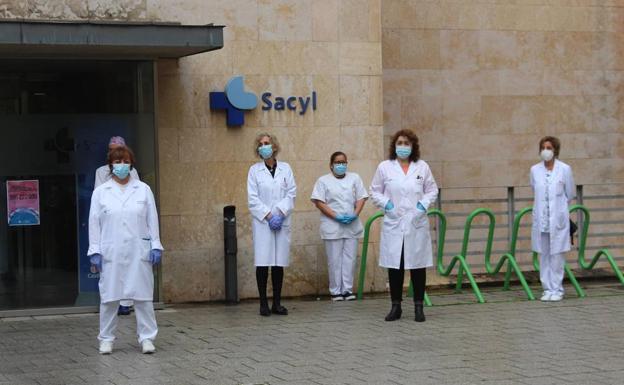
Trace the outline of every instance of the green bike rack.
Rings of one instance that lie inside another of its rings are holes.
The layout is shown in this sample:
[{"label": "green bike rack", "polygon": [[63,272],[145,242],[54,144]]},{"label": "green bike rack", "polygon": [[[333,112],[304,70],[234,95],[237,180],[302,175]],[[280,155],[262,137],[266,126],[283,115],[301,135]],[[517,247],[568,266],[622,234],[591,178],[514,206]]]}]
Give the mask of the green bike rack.
[{"label": "green bike rack", "polygon": [[[515,257],[516,251],[516,244],[521,218],[527,214],[532,212],[532,207],[526,207],[518,212],[515,218],[509,254]],[[567,262],[565,262],[564,269],[568,278],[575,289],[578,297],[585,297],[586,295],[584,291],[581,287],[569,266]],[[511,269],[509,266],[505,278],[504,289],[508,290],[510,286],[511,273]],[[538,253],[533,252],[532,256],[532,260],[535,271],[539,271],[539,266]],[[576,205],[571,208],[570,211],[575,210],[583,206]],[[588,221],[584,224],[585,234],[586,235],[588,225]],[[579,260],[581,257],[580,248],[579,250]],[[584,239],[583,241],[583,249],[584,247]],[[595,257],[594,264],[597,259]],[[589,216],[588,212],[585,213]]]},{"label": "green bike rack", "polygon": [[[370,233],[370,229],[374,221],[384,216],[383,212],[379,211],[367,219],[364,230],[364,235],[359,277],[358,286],[357,299],[360,300],[363,298],[363,294],[364,282],[366,274],[367,257],[369,242]],[[430,299],[425,292],[424,302],[426,306],[432,306]],[[413,289],[410,280],[410,284],[408,296],[413,296]]]},{"label": "green bike rack", "polygon": [[[495,267],[492,266],[491,259],[491,253],[495,227],[495,218],[494,213],[489,209],[481,208],[471,212],[471,221],[475,217],[482,214],[486,215],[489,219],[488,234],[487,242],[485,252],[485,264],[486,272],[490,275],[498,274],[506,262],[508,269],[506,275],[511,273],[513,270],[520,281],[521,285],[527,296],[528,300],[534,300],[535,298],[521,270],[518,265],[514,255],[511,253],[507,253],[501,256]],[[512,239],[512,249],[515,250],[515,246],[517,239],[517,231],[521,217],[516,217],[514,224],[514,231]],[[506,284],[505,289],[509,289]],[[506,279],[505,284],[509,283]]]},{"label": "green bike rack", "polygon": [[[457,275],[456,288],[456,292],[461,292],[464,272],[468,280],[479,303],[484,303],[485,301],[477,284],[471,272],[468,264],[466,260],[471,226],[475,217],[487,211],[486,209],[477,209],[467,217],[464,229],[464,237],[463,237],[461,253],[454,256],[448,266],[444,269],[443,262],[443,245],[438,247],[438,267],[439,273],[443,276],[449,276],[456,263],[459,263]],[[442,212],[437,212],[440,219],[440,234],[445,234],[446,230],[446,218]],[[490,222],[490,231],[491,235],[487,238],[493,237],[494,225],[493,221]],[[491,240],[489,240],[485,250],[488,255],[491,248]]]}]

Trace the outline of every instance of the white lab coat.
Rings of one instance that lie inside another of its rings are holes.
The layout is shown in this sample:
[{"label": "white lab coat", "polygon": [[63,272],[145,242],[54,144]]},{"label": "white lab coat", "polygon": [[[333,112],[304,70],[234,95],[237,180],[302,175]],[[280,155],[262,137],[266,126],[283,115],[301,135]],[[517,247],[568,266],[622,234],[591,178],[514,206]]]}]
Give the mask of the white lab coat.
[{"label": "white lab coat", "polygon": [[[98,187],[107,181],[112,179],[112,175],[110,171],[109,165],[105,165],[100,167],[96,170],[95,176],[94,189]],[[131,179],[140,180],[137,170],[133,167],[130,172]]]},{"label": "white lab coat", "polygon": [[[317,200],[327,204],[335,213],[340,214],[353,215],[355,212],[355,203],[361,199],[369,198],[359,174],[349,172],[342,178],[337,178],[332,174],[327,174],[319,178],[315,184],[311,196],[311,200]],[[359,217],[349,224],[341,224],[334,219],[328,217],[321,212],[320,225],[320,234],[322,239],[326,240],[330,239],[357,238],[362,238],[363,234],[363,227]]]},{"label": "white lab coat", "polygon": [[[575,185],[572,173],[571,167],[565,163],[556,159],[552,172],[552,180],[548,188],[550,215],[549,221],[550,235],[550,254],[557,254],[569,251],[571,248],[569,216],[568,206],[570,201],[575,198]],[[540,226],[545,205],[546,189],[546,168],[543,161],[532,166],[530,172],[530,184],[534,193],[534,202],[532,214],[532,227],[531,238],[532,250],[542,254],[541,239],[541,231]]]},{"label": "white lab coat", "polygon": [[150,249],[163,249],[159,234],[158,216],[152,191],[148,185],[136,179],[131,179],[123,191],[115,180],[110,180],[94,190],[92,197],[89,218],[89,244],[88,255],[101,254],[103,260],[99,283],[100,298],[102,303],[127,299],[141,301],[153,301],[154,282],[152,265],[149,258]]},{"label": "white lab coat", "polygon": [[[291,215],[294,209],[296,193],[296,186],[294,176],[291,168],[286,162],[277,162],[274,178],[263,161],[250,166],[247,184],[249,209],[252,216],[252,229],[255,266],[288,266],[291,234]],[[276,214],[281,213],[285,216],[281,230],[273,232],[269,227],[268,220],[264,219],[268,213]]]},{"label": "white lab coat", "polygon": [[403,172],[400,163],[396,160],[387,160],[380,163],[373,178],[370,189],[372,199],[374,204],[383,210],[388,201],[392,201],[395,208],[385,214],[381,232],[379,266],[396,269],[400,268],[402,246],[404,245],[404,269],[414,269],[433,266],[432,247],[427,214],[416,208],[419,201],[427,209],[437,199],[438,188],[430,169],[427,163],[421,160],[417,162],[411,162],[407,174]]}]

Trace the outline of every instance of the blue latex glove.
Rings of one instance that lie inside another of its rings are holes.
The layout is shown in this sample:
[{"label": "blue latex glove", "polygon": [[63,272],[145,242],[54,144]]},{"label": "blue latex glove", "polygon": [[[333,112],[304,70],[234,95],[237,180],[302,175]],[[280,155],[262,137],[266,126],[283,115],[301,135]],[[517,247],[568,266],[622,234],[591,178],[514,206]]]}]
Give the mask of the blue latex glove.
[{"label": "blue latex glove", "polygon": [[393,210],[395,206],[394,205],[392,202],[393,201],[388,201],[384,209],[385,211],[389,211]]},{"label": "blue latex glove", "polygon": [[417,204],[417,209],[423,211],[421,212],[426,212],[426,210],[424,206],[419,202]]},{"label": "blue latex glove", "polygon": [[95,272],[101,272],[102,270],[102,255],[100,254],[94,254],[90,256],[90,262]]},{"label": "blue latex glove", "polygon": [[281,228],[283,223],[283,217],[280,215],[273,215],[269,221],[269,225],[270,229],[274,231],[278,231],[282,229]]},{"label": "blue latex glove", "polygon": [[348,216],[343,214],[338,214],[340,215],[336,215],[335,220],[343,224],[348,224]]},{"label": "blue latex glove", "polygon": [[158,249],[152,249],[150,252],[150,260],[153,266],[154,265],[158,265],[161,263],[162,255],[162,250]]},{"label": "blue latex glove", "polygon": [[349,224],[356,220],[358,217],[359,216],[352,214],[354,215],[348,215],[347,218]]}]

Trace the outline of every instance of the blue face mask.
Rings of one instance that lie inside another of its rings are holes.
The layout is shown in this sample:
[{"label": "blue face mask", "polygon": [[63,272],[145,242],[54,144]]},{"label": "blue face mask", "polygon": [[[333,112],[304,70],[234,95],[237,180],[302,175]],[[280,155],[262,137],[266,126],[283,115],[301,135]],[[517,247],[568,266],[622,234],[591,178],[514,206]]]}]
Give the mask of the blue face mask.
[{"label": "blue face mask", "polygon": [[334,173],[338,176],[344,176],[347,170],[347,164],[345,163],[338,163],[333,165],[333,169]]},{"label": "blue face mask", "polygon": [[130,164],[121,163],[119,164],[112,164],[113,168],[112,173],[120,179],[124,179],[129,176],[130,170]]},{"label": "blue face mask", "polygon": [[263,145],[258,148],[258,152],[261,157],[266,160],[267,159],[271,158],[272,154],[273,156],[273,151],[271,143],[266,145]]},{"label": "blue face mask", "polygon": [[407,159],[411,154],[412,149],[411,146],[396,146],[395,152],[397,156],[401,159]]}]

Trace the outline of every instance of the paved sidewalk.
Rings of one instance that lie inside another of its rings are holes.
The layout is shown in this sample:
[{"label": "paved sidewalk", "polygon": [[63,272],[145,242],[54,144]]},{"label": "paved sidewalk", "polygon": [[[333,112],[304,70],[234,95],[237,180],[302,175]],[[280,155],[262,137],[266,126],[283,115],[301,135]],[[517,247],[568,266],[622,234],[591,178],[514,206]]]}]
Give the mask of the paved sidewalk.
[{"label": "paved sidewalk", "polygon": [[413,321],[413,308],[410,302],[404,302],[404,318],[396,322],[384,322],[383,318],[389,309],[389,300],[384,297],[370,298],[360,302],[332,303],[325,299],[318,301],[290,300],[285,302],[292,315],[263,318],[258,315],[256,302],[246,302],[236,306],[217,305],[175,306],[157,313],[160,330],[156,355],[141,355],[134,334],[134,318],[123,317],[113,355],[101,357],[97,351],[97,315],[61,316],[0,320],[0,383],[23,384],[358,384],[619,384],[624,384],[624,289],[614,283],[588,285],[586,299],[573,298],[573,289],[568,288],[569,298],[557,304],[524,301],[520,292],[483,291],[488,303],[482,305],[470,303],[473,299],[469,291],[461,295],[432,294],[433,303],[441,305],[426,309],[427,323],[420,324]]}]

